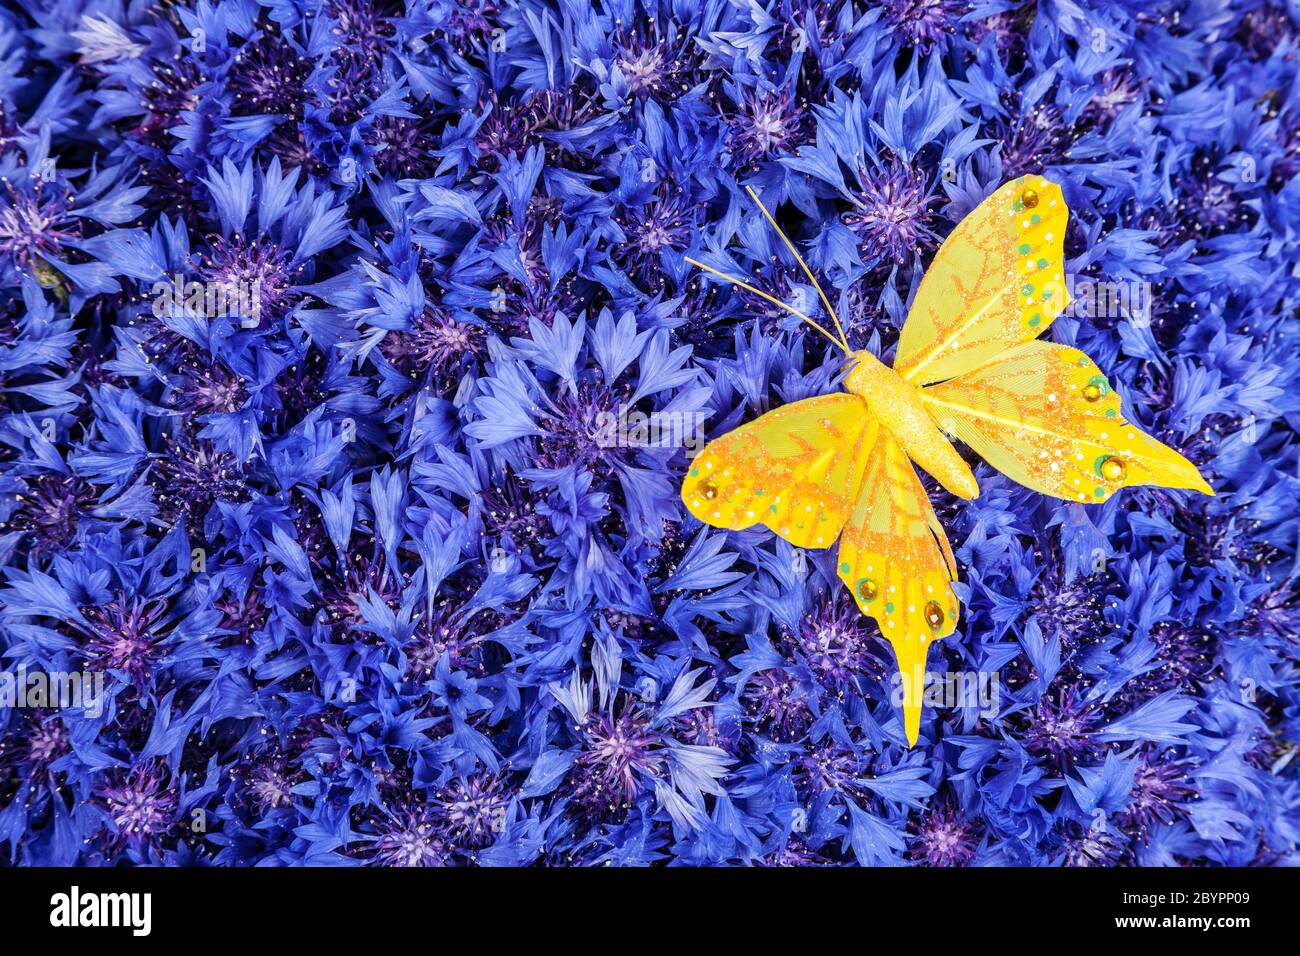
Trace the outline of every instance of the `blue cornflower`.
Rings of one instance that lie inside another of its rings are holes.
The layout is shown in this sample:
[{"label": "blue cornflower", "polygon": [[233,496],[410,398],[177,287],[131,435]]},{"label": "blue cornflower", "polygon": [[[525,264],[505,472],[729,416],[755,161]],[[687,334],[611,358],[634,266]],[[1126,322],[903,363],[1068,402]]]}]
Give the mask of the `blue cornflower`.
[{"label": "blue cornflower", "polygon": [[[1300,797],[1295,422],[1300,421],[1299,136],[1295,14],[1277,2],[1230,0],[1210,17],[1161,8],[892,0],[868,9],[813,3],[304,0],[178,0],[161,13],[126,3],[8,5],[0,19],[0,696],[10,672],[84,673],[104,681],[103,707],[0,706],[0,857],[21,865],[1276,865],[1296,862]],[[1028,493],[979,465],[980,498],[933,497],[959,562],[962,628],[930,655],[934,693],[967,679],[979,692],[929,706],[919,747],[904,749],[886,646],[842,592],[831,551],[798,551],[765,533],[701,527],[682,507],[679,485],[700,445],[782,404],[835,390],[840,358],[770,302],[691,270],[685,256],[707,262],[819,317],[818,295],[745,194],[758,192],[826,284],[853,343],[888,360],[933,252],[966,213],[1011,175],[1042,171],[1061,182],[1072,213],[1064,248],[1074,304],[1048,335],[1098,358],[1131,418],[1191,459],[1214,484],[1214,499],[1145,487],[1090,508]],[[257,309],[188,298],[186,285],[257,289]]]}]

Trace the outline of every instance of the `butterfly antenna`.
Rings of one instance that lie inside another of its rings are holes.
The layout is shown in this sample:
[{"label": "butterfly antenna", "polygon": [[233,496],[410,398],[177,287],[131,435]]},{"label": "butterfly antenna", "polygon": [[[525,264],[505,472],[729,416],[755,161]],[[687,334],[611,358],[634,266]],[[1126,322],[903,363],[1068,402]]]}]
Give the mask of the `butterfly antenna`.
[{"label": "butterfly antenna", "polygon": [[753,200],[794,257],[816,290],[826,310],[831,317],[839,334],[841,345],[844,351],[851,354],[850,348],[842,326],[826,295],[812,272],[791,241],[786,235],[766,208],[752,188],[747,186],[746,190],[749,196]]},{"label": "butterfly antenna", "polygon": [[851,351],[844,342],[834,336],[824,327],[796,308],[740,279],[718,270],[687,255],[685,261],[749,292],[795,315],[821,333],[834,345],[851,355]]}]

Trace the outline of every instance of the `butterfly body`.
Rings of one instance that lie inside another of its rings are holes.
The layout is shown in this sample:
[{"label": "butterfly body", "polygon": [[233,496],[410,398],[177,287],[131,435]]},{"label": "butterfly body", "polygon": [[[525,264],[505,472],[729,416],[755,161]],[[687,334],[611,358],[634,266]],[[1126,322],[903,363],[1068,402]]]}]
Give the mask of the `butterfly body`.
[{"label": "butterfly body", "polygon": [[[898,660],[905,735],[910,746],[919,736],[928,646],[954,632],[959,616],[954,555],[913,464],[918,465],[959,498],[974,498],[979,490],[974,476],[947,436],[955,436],[997,470],[1028,488],[1076,503],[1099,504],[1127,485],[1153,485],[1214,493],[1190,461],[1127,421],[1109,381],[1090,358],[1074,348],[1037,339],[1068,303],[1062,248],[1068,213],[1059,185],[1042,177],[1022,177],[996,190],[952,231],[919,284],[890,369],[868,351],[852,351],[824,292],[817,290],[840,338],[788,304],[693,258],[687,260],[797,315],[843,350],[850,364],[842,391],[784,405],[710,442],[692,462],[682,486],[682,502],[701,522],[735,531],[762,524],[798,548],[828,548],[838,543],[836,570],[862,612],[876,621]],[[812,272],[751,189],[750,194],[816,287]]]},{"label": "butterfly body", "polygon": [[978,485],[969,467],[938,427],[930,407],[922,399],[921,390],[907,382],[867,350],[853,352],[854,363],[843,384],[848,392],[863,398],[869,411],[902,445],[908,456],[949,491],[965,500],[978,496]]}]

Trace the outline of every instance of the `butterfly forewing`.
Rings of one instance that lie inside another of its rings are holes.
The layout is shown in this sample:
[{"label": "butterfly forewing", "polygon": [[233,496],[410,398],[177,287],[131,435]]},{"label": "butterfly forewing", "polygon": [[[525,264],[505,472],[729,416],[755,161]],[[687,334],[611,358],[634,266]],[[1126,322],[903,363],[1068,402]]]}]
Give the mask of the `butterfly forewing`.
[{"label": "butterfly forewing", "polygon": [[926,655],[930,643],[953,632],[958,619],[958,602],[950,584],[957,574],[950,549],[926,493],[900,443],[883,429],[870,455],[859,495],[841,538],[838,574],[850,589],[862,612],[874,618],[895,652],[903,685],[905,726],[909,743],[915,742],[919,726]]},{"label": "butterfly forewing", "polygon": [[1067,304],[1062,245],[1069,214],[1059,186],[1040,176],[1025,176],[1004,185],[966,216],[942,245],[921,282],[900,337],[894,368],[904,379],[917,386],[942,381],[982,365],[1005,350],[1040,335]]},{"label": "butterfly forewing", "polygon": [[682,491],[683,502],[698,519],[712,526],[735,530],[763,524],[797,547],[825,548],[833,544],[849,514],[866,465],[866,453],[878,428],[860,397],[842,393],[817,397],[783,406],[709,443],[691,463]]},{"label": "butterfly forewing", "polygon": [[1213,493],[1190,461],[1123,419],[1119,399],[1098,367],[1081,351],[1053,343],[1034,341],[1018,346],[993,361],[954,380],[924,389],[922,394],[939,424],[971,447],[992,466],[1028,488],[1061,498],[1090,503],[1102,502],[1123,486],[1151,484]]}]

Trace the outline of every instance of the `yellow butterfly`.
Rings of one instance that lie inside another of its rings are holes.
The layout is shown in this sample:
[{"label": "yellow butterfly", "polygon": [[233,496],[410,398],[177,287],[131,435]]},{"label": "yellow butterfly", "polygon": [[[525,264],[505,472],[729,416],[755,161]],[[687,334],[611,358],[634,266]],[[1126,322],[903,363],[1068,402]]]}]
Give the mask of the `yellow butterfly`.
[{"label": "yellow butterfly", "polygon": [[1042,493],[1077,502],[1100,503],[1123,486],[1148,484],[1213,493],[1194,465],[1123,418],[1118,397],[1094,362],[1076,349],[1036,339],[1067,305],[1062,249],[1069,212],[1058,185],[1042,177],[1022,177],[1001,187],[961,222],[940,248],[917,290],[890,370],[868,351],[851,351],[837,316],[807,265],[753,191],[748,191],[819,293],[839,338],[787,303],[692,258],[687,261],[800,317],[834,342],[849,357],[843,391],[782,406],[710,443],[693,460],[681,491],[685,505],[700,521],[728,530],[762,524],[798,548],[830,547],[839,537],[838,571],[863,613],[873,618],[894,650],[903,686],[904,729],[910,747],[918,738],[928,646],[956,629],[959,605],[950,584],[958,575],[951,547],[911,463],[921,466],[954,496],[975,498],[979,489],[972,472],[946,436],[958,438],[1010,479]]}]

